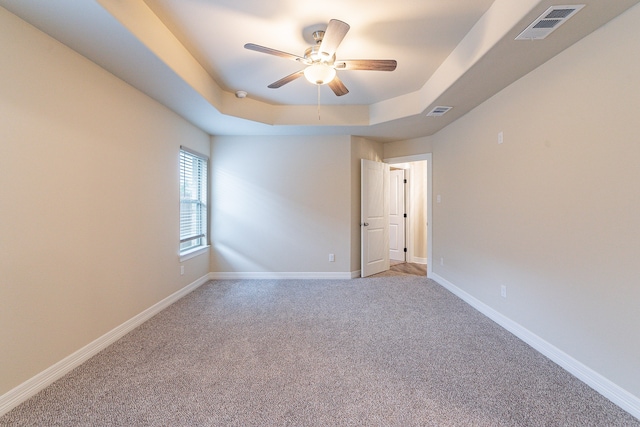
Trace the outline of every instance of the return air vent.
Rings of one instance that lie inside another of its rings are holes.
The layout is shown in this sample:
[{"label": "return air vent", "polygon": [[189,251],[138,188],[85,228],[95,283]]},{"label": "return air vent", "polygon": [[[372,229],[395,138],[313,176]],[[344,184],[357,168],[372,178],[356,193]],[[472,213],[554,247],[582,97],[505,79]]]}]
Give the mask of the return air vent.
[{"label": "return air vent", "polygon": [[540,40],[545,38],[552,32],[565,22],[577,12],[585,6],[583,5],[570,5],[566,6],[553,6],[548,9],[534,21],[521,33],[514,39],[518,40]]},{"label": "return air vent", "polygon": [[428,114],[427,112],[427,116],[434,117],[438,117],[442,116],[451,109],[452,109],[452,107],[446,106],[435,106]]}]

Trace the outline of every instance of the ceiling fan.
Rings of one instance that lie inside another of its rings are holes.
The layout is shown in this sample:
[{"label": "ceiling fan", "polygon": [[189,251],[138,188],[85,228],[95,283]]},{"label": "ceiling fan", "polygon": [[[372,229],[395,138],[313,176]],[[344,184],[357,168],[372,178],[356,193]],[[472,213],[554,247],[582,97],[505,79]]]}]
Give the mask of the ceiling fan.
[{"label": "ceiling fan", "polygon": [[336,60],[336,50],[351,27],[346,23],[336,19],[331,19],[325,31],[315,31],[313,35],[316,45],[307,48],[303,57],[251,43],[244,44],[244,48],[292,60],[307,65],[304,69],[291,74],[267,86],[273,89],[278,88],[304,75],[310,83],[318,85],[328,84],[337,97],[350,93],[337,75],[336,70],[359,70],[392,71],[396,69],[397,64],[396,60]]}]

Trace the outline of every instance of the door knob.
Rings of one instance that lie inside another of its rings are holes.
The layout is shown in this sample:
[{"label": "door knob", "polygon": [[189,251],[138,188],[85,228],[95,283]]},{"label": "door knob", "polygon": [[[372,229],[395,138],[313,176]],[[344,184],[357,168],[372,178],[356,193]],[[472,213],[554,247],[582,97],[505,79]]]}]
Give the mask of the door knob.
[{"label": "door knob", "polygon": [[367,226],[370,224],[368,223],[364,222],[366,223],[361,224],[366,227]]}]

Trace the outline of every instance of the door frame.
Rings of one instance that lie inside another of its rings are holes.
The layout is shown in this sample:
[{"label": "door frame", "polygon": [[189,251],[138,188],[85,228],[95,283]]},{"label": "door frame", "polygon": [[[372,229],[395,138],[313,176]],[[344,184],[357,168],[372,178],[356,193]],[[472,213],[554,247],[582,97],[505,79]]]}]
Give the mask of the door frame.
[{"label": "door frame", "polygon": [[[426,199],[427,205],[427,257],[427,277],[431,277],[433,270],[433,259],[432,255],[433,251],[433,238],[432,201],[432,153],[420,154],[407,156],[388,158],[382,159],[386,163],[392,164],[401,163],[406,163],[418,161],[427,161],[427,195]],[[412,239],[411,235],[409,234],[409,239]]]}]

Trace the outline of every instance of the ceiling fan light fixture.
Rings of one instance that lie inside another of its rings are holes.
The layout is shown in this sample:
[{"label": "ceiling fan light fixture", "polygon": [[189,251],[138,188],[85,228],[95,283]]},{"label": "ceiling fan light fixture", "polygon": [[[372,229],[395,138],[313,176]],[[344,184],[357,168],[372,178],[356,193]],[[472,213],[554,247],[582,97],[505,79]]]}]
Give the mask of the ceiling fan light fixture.
[{"label": "ceiling fan light fixture", "polygon": [[336,96],[346,95],[350,92],[336,74],[336,70],[356,70],[395,71],[398,62],[394,60],[377,60],[365,59],[336,61],[336,50],[351,27],[345,22],[332,18],[324,31],[319,29],[313,32],[314,45],[305,50],[304,56],[299,56],[251,43],[244,44],[245,48],[251,50],[295,61],[306,65],[306,68],[297,71],[267,86],[271,89],[276,89],[299,78],[303,75],[308,82],[318,86],[318,96],[320,93],[319,86],[327,84]]},{"label": "ceiling fan light fixture", "polygon": [[322,63],[315,63],[305,68],[304,73],[305,77],[310,83],[318,85],[322,85],[326,84],[330,82],[335,78],[336,74],[336,70],[332,67],[326,64]]}]

